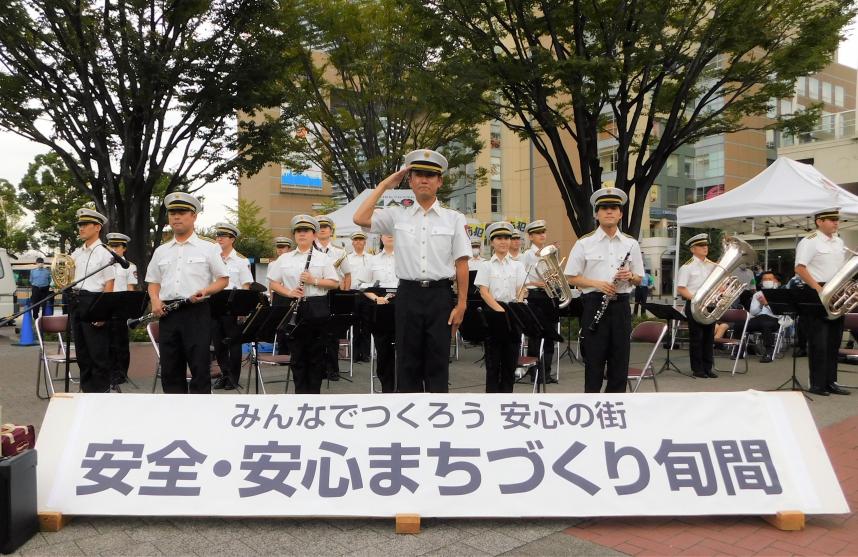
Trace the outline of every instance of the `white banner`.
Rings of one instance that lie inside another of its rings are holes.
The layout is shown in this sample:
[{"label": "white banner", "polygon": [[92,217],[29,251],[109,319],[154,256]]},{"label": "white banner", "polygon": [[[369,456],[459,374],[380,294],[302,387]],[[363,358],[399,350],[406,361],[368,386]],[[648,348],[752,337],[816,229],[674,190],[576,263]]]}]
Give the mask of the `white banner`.
[{"label": "white banner", "polygon": [[809,513],[845,513],[849,510],[805,402],[799,393],[736,393],[573,394],[327,395],[229,395],[207,396],[104,394],[57,395],[51,402],[38,440],[39,510],[75,515],[390,516],[400,513],[447,517],[771,514],[792,509]]}]

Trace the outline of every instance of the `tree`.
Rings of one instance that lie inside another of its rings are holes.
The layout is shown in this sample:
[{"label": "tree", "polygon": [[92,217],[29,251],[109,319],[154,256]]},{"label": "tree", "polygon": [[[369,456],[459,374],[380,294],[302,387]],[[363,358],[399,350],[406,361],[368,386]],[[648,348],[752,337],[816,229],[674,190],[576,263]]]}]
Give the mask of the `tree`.
[{"label": "tree", "polygon": [[0,179],[0,246],[14,252],[23,252],[31,246],[32,229],[25,228],[22,223],[24,212],[17,200],[14,186],[5,179]]},{"label": "tree", "polygon": [[272,257],[274,254],[272,233],[264,218],[259,216],[260,208],[255,202],[239,198],[237,208],[228,208],[227,211],[230,216],[230,222],[239,228],[240,235],[233,247],[242,254],[257,261],[266,257]]},{"label": "tree", "polygon": [[56,153],[37,154],[19,185],[18,201],[25,207],[34,213],[36,229],[39,241],[52,249],[59,249],[61,253],[70,253],[77,240],[76,211],[91,200],[76,188],[71,173]]},{"label": "tree", "polygon": [[299,172],[316,167],[350,200],[366,188],[371,188],[400,167],[405,153],[418,148],[440,149],[449,160],[451,169],[472,161],[481,148],[475,124],[483,119],[474,106],[480,92],[463,82],[460,87],[439,88],[437,84],[450,78],[434,60],[439,39],[415,33],[424,23],[399,0],[317,0],[313,2],[298,2],[296,11],[289,13],[293,26],[303,29],[289,51],[294,54],[292,78],[277,84],[282,97],[277,118],[279,129],[257,127],[262,122],[269,124],[275,120],[257,115],[240,123],[246,141],[258,144],[267,143],[270,149],[257,160],[247,158],[244,169],[248,174],[257,173],[268,160],[278,160],[286,167]]},{"label": "tree", "polygon": [[[601,186],[600,143],[616,145],[616,186],[635,196],[625,213],[623,228],[637,238],[648,192],[672,152],[703,138],[772,124],[756,117],[765,116],[771,100],[792,96],[796,78],[817,71],[829,62],[839,42],[839,33],[855,13],[852,0],[803,1],[721,0],[714,2],[689,2],[678,0],[597,0],[589,3],[575,0],[412,0],[416,10],[422,5],[427,31],[447,39],[442,58],[449,74],[485,87],[481,110],[531,142],[547,164],[561,194],[570,221],[578,237],[595,227],[589,195]],[[819,114],[815,106],[779,121],[774,125],[793,128],[807,127]]]},{"label": "tree", "polygon": [[[52,149],[67,166],[76,188],[94,202],[95,208],[110,218],[112,228],[130,235],[129,257],[145,268],[151,249],[161,238],[150,238],[150,200],[156,185],[167,175],[166,194],[185,184],[196,184],[235,168],[229,147],[235,147],[235,112],[277,103],[271,84],[281,79],[287,63],[285,46],[290,28],[281,26],[280,7],[276,0],[11,0],[0,3],[0,126]],[[252,153],[252,143],[243,142],[246,153]]]}]

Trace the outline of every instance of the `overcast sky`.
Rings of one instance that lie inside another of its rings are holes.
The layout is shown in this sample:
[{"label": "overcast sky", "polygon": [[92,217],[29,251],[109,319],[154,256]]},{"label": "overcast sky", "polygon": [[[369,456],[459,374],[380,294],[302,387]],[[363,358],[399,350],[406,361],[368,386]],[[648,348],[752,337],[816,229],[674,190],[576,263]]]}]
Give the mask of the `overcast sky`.
[{"label": "overcast sky", "polygon": [[[0,131],[0,178],[5,178],[14,184],[18,183],[25,173],[29,164],[37,154],[46,152],[47,148],[29,141],[9,132]],[[210,226],[219,221],[226,220],[226,207],[236,207],[237,189],[226,181],[206,185],[201,191],[205,198],[205,208],[197,222],[203,226]],[[858,24],[853,23],[846,32],[846,39],[842,44],[838,54],[838,62],[858,69]]]}]

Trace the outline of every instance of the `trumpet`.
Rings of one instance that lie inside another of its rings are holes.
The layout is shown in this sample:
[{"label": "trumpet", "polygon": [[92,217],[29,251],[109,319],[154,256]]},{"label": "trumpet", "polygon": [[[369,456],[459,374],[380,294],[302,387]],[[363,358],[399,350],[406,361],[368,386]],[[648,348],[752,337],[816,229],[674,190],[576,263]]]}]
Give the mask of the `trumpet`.
[{"label": "trumpet", "polygon": [[[151,312],[135,319],[127,319],[126,324],[129,329],[134,329],[136,328],[145,322],[153,320],[157,317],[154,312]],[[163,307],[163,314],[165,315],[170,312],[192,303],[191,298],[185,298],[168,304]]]}]

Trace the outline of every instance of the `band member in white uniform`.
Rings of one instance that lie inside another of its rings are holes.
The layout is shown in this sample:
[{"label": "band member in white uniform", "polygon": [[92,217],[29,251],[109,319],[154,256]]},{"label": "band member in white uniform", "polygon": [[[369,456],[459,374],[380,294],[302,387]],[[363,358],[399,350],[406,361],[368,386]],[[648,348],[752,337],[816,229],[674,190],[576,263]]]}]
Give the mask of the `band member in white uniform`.
[{"label": "band member in white uniform", "polygon": [[513,260],[517,261],[521,261],[522,254],[521,249],[522,238],[519,229],[514,229],[511,238],[510,246],[509,255]]},{"label": "band member in white uniform", "polygon": [[596,230],[579,238],[572,248],[564,272],[571,284],[582,290],[581,349],[585,367],[585,393],[599,393],[606,377],[605,393],[624,393],[627,385],[630,349],[631,319],[630,294],[641,281],[644,270],[640,247],[636,239],[620,231],[619,226],[628,197],[622,189],[609,187],[595,191],[590,198],[598,225]]},{"label": "band member in white uniform", "polygon": [[677,293],[686,300],[685,313],[688,320],[689,338],[689,352],[692,371],[693,376],[699,378],[716,378],[717,374],[713,371],[714,361],[714,335],[715,323],[706,325],[696,322],[691,314],[690,303],[696,293],[717,265],[707,258],[708,253],[709,239],[707,233],[701,233],[690,238],[685,242],[693,255],[679,270],[677,281]]},{"label": "band member in white uniform", "polygon": [[[159,343],[162,387],[165,393],[211,393],[210,354],[212,317],[207,298],[228,286],[228,274],[218,247],[213,241],[201,238],[195,232],[194,227],[201,205],[197,198],[184,192],[175,192],[165,196],[164,203],[174,238],[156,248],[147,268],[146,279],[152,310],[160,318]],[[164,305],[188,298],[192,303],[164,315]],[[186,380],[186,370],[189,366],[192,377],[190,383]]]},{"label": "band member in white uniform", "polygon": [[[368,285],[364,282],[369,263],[372,255],[366,252],[366,234],[360,230],[351,234],[352,252],[347,255],[347,260],[351,273],[352,290],[362,290]],[[369,362],[370,334],[363,316],[365,312],[361,309],[367,298],[358,296],[355,306],[356,317],[353,328],[353,338],[354,360],[358,362]]]},{"label": "band member in white uniform", "polygon": [[[129,339],[129,331],[125,318],[112,318],[109,324],[110,331],[111,377],[111,388],[115,391],[121,391],[119,386],[127,381],[130,362]],[[113,267],[115,276],[113,288],[113,292],[132,291],[137,289],[138,283],[137,268],[135,264],[129,262],[128,268],[123,268],[119,263],[115,263]],[[106,237],[108,246],[121,257],[125,257],[130,236],[119,233],[109,233]]]},{"label": "band member in white uniform", "polygon": [[[528,303],[542,326],[546,330],[556,331],[559,320],[559,310],[554,299],[548,296],[543,289],[544,283],[538,275],[535,265],[538,260],[538,252],[547,245],[547,226],[545,220],[535,220],[527,225],[525,229],[531,243],[530,248],[522,254],[521,260],[528,273],[527,279],[528,297]],[[544,376],[547,383],[557,383],[556,372],[552,373],[552,367],[555,350],[555,342],[546,339],[543,346],[544,359],[540,361],[539,366],[545,365]],[[541,338],[537,337],[528,337],[528,356],[539,358]]]},{"label": "band member in white uniform", "polygon": [[[486,230],[493,252],[491,259],[482,263],[475,279],[475,283],[486,306],[486,311],[503,312],[506,310],[497,302],[515,302],[517,294],[524,285],[526,272],[522,263],[511,258],[508,253],[513,227],[509,222],[497,222],[491,224]],[[510,335],[516,339],[510,342],[508,338],[493,337],[490,331],[485,343],[486,393],[512,393],[514,384],[514,374],[517,363],[520,345],[518,332]]]},{"label": "band member in white uniform", "polygon": [[109,329],[104,322],[92,322],[88,315],[88,311],[97,298],[99,293],[113,291],[115,272],[112,264],[114,260],[112,256],[100,240],[100,233],[107,220],[105,216],[94,210],[83,208],[76,212],[78,232],[80,238],[85,243],[71,254],[75,264],[74,282],[105,266],[105,268],[73,287],[71,318],[71,325],[80,373],[80,391],[87,393],[96,393],[107,392],[111,386],[111,361],[109,349],[110,339]]},{"label": "band member in white uniform", "polygon": [[[215,317],[212,324],[212,341],[216,357],[222,376],[216,380],[212,387],[214,389],[234,390],[239,384],[242,358],[241,329],[236,316],[228,310],[225,314]],[[221,250],[221,257],[226,267],[229,280],[226,290],[241,289],[248,289],[253,280],[248,259],[233,248],[240,234],[237,226],[229,223],[221,222],[215,225],[216,240]]]},{"label": "band member in white uniform", "polygon": [[292,300],[301,299],[298,305],[297,324],[289,343],[296,394],[319,394],[324,374],[324,333],[326,318],[318,309],[327,307],[327,292],[339,286],[339,279],[331,261],[325,254],[313,247],[320,224],[314,217],[302,214],[293,217],[291,224],[296,244],[296,249],[279,257],[268,269],[268,279],[271,290]]},{"label": "band member in white uniform", "polygon": [[284,253],[291,251],[294,247],[294,243],[292,239],[287,237],[280,236],[274,239],[275,247],[275,252],[276,256],[275,259]]},{"label": "band member in white uniform", "polygon": [[470,258],[468,260],[468,271],[478,271],[484,261],[481,255],[481,240],[474,236],[470,241],[471,249],[472,253]]},{"label": "band member in white uniform", "polygon": [[[397,324],[408,323],[408,327],[397,327],[396,337],[397,371],[397,389],[401,392],[448,392],[450,343],[452,335],[461,322],[466,308],[468,277],[467,260],[471,253],[466,228],[465,217],[459,212],[441,207],[436,194],[443,182],[442,175],[447,169],[447,160],[439,153],[425,148],[406,154],[404,167],[381,182],[364,201],[352,217],[358,226],[369,227],[372,233],[393,235],[396,243],[396,273],[400,280],[395,311]],[[406,176],[418,202],[410,207],[391,207],[373,211],[385,190],[396,188]],[[456,276],[458,301],[453,305],[450,279]]]},{"label": "band member in white uniform", "polygon": [[[347,258],[347,252],[342,248],[333,244],[332,240],[335,226],[333,220],[327,215],[316,216],[319,226],[316,242],[318,249],[327,255],[339,277],[339,289],[345,291],[351,288],[352,275],[350,265]],[[338,335],[330,331],[324,331],[325,339],[324,348],[327,379],[331,381],[339,381],[340,377],[339,370],[339,340]]]},{"label": "band member in white uniform", "polygon": [[[363,283],[368,285],[375,289],[395,290],[398,286],[399,280],[396,275],[394,249],[394,239],[392,235],[381,235],[383,248],[380,252],[372,256],[364,272]],[[376,373],[381,383],[383,393],[396,392],[395,361],[395,322],[393,328],[377,326],[374,335],[377,358]],[[366,292],[365,296],[370,304],[387,305],[392,301],[395,295],[392,291],[382,295],[378,290],[374,292]]]},{"label": "band member in white uniform", "polygon": [[[838,235],[839,221],[839,208],[832,208],[818,212],[814,216],[817,230],[800,241],[796,249],[795,271],[808,288],[814,288],[820,295],[826,282],[830,281],[846,262],[846,254],[843,241]],[[837,370],[839,349],[842,338],[844,318],[830,319],[821,311],[807,310],[800,313],[800,320],[805,321],[805,328],[808,338],[808,361],[810,377],[810,387],[807,391],[820,396],[831,394],[849,395],[850,391],[837,384]]]}]

